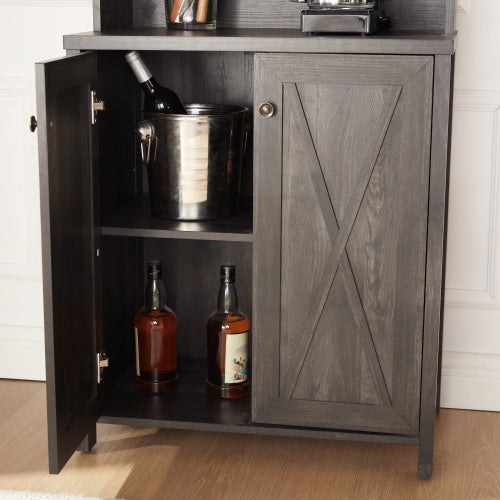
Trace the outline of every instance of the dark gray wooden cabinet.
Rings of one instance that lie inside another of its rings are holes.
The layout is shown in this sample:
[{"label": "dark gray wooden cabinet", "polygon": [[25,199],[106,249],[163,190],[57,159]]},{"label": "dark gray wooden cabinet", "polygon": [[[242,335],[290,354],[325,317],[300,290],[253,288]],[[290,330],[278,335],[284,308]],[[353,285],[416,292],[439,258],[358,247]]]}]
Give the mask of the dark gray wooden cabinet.
[{"label": "dark gray wooden cabinet", "polygon": [[256,150],[259,181],[275,190],[273,197],[268,194],[258,203],[267,216],[256,219],[256,266],[267,270],[256,275],[256,298],[267,289],[267,299],[274,307],[265,315],[257,308],[254,326],[267,333],[256,338],[254,418],[260,422],[418,435],[419,420],[427,230],[427,215],[432,108],[433,57],[334,55],[270,55],[256,55],[256,100],[271,99],[281,111],[280,116],[258,120]]},{"label": "dark gray wooden cabinet", "polygon": [[[87,451],[94,445],[96,422],[304,437],[419,444],[419,477],[431,476],[434,423],[438,391],[451,84],[454,43],[451,2],[418,1],[420,15],[411,20],[404,2],[390,1],[387,6],[401,32],[364,37],[304,36],[295,28],[297,5],[277,0],[275,7],[288,13],[276,25],[250,29],[256,3],[262,16],[273,9],[269,2],[240,0],[221,1],[221,27],[215,33],[170,33],[157,25],[162,16],[145,16],[140,2],[95,1],[95,32],[65,36],[66,58],[37,65],[37,87],[45,315],[50,472],[58,472],[76,449]],[[138,157],[133,127],[140,118],[141,94],[123,56],[130,49],[140,49],[157,78],[177,91],[184,102],[220,102],[249,106],[254,135],[244,164],[241,211],[230,220],[182,224],[149,216],[146,175]],[[235,262],[240,304],[252,320],[252,395],[235,401],[217,400],[205,391],[205,319],[215,306],[220,263]],[[134,390],[132,315],[142,305],[144,263],[152,257],[164,261],[168,300],[178,317],[179,384],[174,392],[152,397]],[[94,96],[105,101],[105,111],[94,115]],[[109,368],[99,369],[99,352],[109,356]],[[432,16],[434,33],[417,32]],[[267,117],[262,103],[271,103],[275,113]],[[157,1],[152,12],[160,11],[163,2]]]}]

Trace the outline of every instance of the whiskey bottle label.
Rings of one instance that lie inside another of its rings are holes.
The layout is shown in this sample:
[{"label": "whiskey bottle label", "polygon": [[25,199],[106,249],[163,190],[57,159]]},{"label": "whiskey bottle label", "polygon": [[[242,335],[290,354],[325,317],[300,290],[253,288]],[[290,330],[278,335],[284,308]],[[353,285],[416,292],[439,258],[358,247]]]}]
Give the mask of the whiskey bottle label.
[{"label": "whiskey bottle label", "polygon": [[138,335],[138,331],[136,327],[135,328],[135,344],[136,364],[136,375],[139,376],[140,376],[140,369],[139,354]]},{"label": "whiskey bottle label", "polygon": [[244,382],[248,379],[248,331],[237,334],[227,334],[226,339],[225,364],[225,373],[224,380],[225,384],[236,384]]}]

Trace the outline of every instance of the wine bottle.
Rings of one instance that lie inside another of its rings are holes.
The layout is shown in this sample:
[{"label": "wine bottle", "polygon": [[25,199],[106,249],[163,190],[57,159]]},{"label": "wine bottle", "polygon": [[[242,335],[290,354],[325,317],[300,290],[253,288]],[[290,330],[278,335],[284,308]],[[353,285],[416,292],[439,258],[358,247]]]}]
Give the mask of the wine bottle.
[{"label": "wine bottle", "polygon": [[177,320],[174,311],[167,307],[165,299],[165,289],[162,279],[162,267],[160,261],[150,261],[147,267],[147,282],[144,307],[137,312],[134,319],[136,354],[136,376],[137,388],[146,392],[153,393],[165,392],[172,388],[172,384],[177,378],[177,366],[176,343]]},{"label": "wine bottle", "polygon": [[144,93],[144,99],[143,110],[147,112],[154,112],[168,114],[187,114],[186,110],[176,93],[169,89],[158,84],[156,80],[145,64],[140,55],[137,51],[132,51],[127,53],[125,57],[141,86]]},{"label": "wine bottle", "polygon": [[219,293],[217,310],[210,315],[207,321],[207,358],[208,372],[207,385],[210,392],[224,398],[234,398],[243,396],[249,392],[249,365],[248,348],[250,324],[246,315],[238,309],[238,303],[235,285],[235,265],[222,265],[220,269],[220,279],[221,283]]}]

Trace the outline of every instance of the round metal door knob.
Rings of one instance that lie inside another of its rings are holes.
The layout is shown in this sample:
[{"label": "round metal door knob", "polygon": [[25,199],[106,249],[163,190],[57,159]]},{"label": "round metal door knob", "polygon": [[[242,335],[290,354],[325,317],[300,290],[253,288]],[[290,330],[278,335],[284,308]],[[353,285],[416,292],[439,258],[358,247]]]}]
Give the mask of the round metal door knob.
[{"label": "round metal door knob", "polygon": [[275,113],[275,110],[274,105],[268,102],[265,102],[260,105],[259,110],[260,113],[263,117],[268,118],[272,117]]},{"label": "round metal door knob", "polygon": [[32,133],[33,132],[36,130],[37,126],[37,121],[35,116],[31,116],[29,120],[29,129]]}]

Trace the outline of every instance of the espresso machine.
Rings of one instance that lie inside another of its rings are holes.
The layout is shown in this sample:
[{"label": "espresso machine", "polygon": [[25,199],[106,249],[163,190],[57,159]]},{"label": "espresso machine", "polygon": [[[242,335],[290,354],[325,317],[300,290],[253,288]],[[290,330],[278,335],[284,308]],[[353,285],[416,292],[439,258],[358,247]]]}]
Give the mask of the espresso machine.
[{"label": "espresso machine", "polygon": [[308,9],[301,12],[301,31],[309,34],[320,33],[356,33],[365,35],[374,33],[382,29],[389,27],[389,20],[383,16],[380,7],[381,0],[290,0],[294,2],[307,3]]}]

